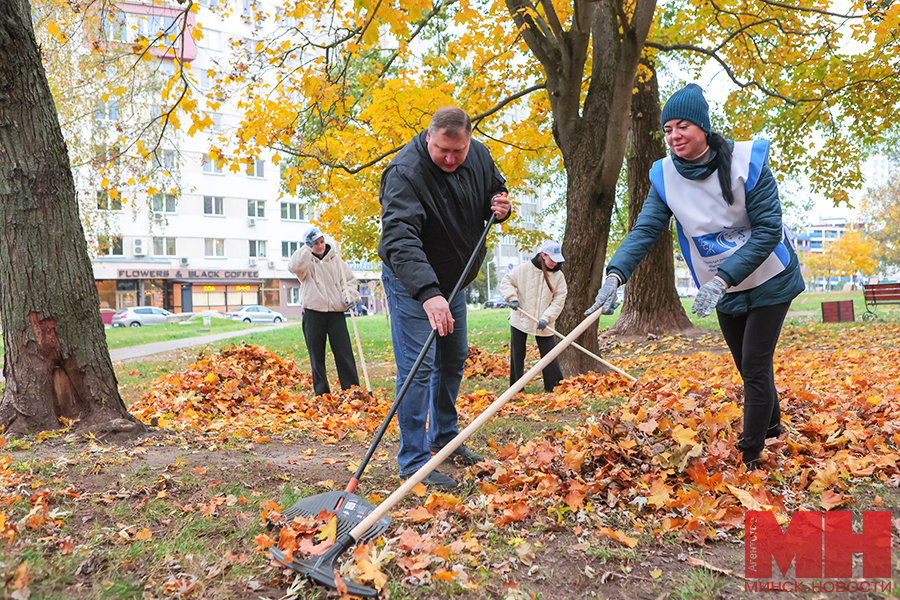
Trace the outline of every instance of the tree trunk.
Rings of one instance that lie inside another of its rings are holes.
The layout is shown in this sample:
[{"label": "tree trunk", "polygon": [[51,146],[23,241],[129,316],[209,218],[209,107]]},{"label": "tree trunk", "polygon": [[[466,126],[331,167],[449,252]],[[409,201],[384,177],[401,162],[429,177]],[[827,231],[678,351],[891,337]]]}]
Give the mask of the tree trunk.
[{"label": "tree trunk", "polygon": [[[675,289],[673,242],[671,229],[667,229],[653,245],[645,258],[635,270],[624,289],[625,294],[620,316],[608,333],[612,335],[644,336],[650,333],[676,332],[695,328],[685,312]],[[642,58],[642,62],[652,73],[647,81],[638,81],[632,98],[631,123],[631,150],[627,162],[627,176],[629,195],[629,230],[633,228],[650,188],[649,171],[655,161],[665,157],[666,153],[660,123],[661,113],[655,65]]]},{"label": "tree trunk", "polygon": [[[585,317],[583,313],[591,304],[602,282],[611,217],[616,197],[616,187],[627,144],[628,122],[634,78],[656,5],[655,0],[639,0],[628,15],[621,12],[621,4],[614,0],[576,1],[571,29],[547,36],[528,18],[528,7],[520,0],[507,0],[507,4],[529,47],[543,65],[553,118],[553,134],[562,154],[567,174],[567,219],[562,249],[566,259],[562,266],[568,285],[567,301],[558,321],[560,332],[572,331]],[[568,349],[559,358],[566,377],[589,371],[607,370],[593,359],[576,350]],[[598,350],[597,329],[591,328],[578,339],[579,344],[594,352]],[[584,88],[589,53],[591,72],[586,94]]]},{"label": "tree trunk", "polygon": [[56,429],[62,426],[61,418],[78,420],[78,430],[138,433],[145,427],[129,414],[120,396],[106,342],[91,264],[79,216],[76,194],[65,143],[32,28],[28,0],[0,0],[0,222],[4,225],[0,241],[0,302],[5,350],[4,373],[6,384],[0,407],[0,424],[8,434]]}]

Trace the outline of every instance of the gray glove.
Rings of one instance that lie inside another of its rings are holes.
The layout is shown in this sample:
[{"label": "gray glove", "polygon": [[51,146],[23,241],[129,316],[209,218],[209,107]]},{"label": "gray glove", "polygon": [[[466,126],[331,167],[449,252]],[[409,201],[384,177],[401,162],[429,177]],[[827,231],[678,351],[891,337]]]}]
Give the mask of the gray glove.
[{"label": "gray glove", "polygon": [[516,300],[512,300],[508,302],[508,305],[510,309],[515,311],[519,309],[519,302]]},{"label": "gray glove", "polygon": [[347,309],[350,309],[354,307],[356,303],[352,300],[345,300],[345,302]]},{"label": "gray glove", "polygon": [[319,238],[323,236],[322,232],[316,227],[312,227],[305,235],[305,243],[308,247],[312,248],[316,243]]},{"label": "gray glove", "polygon": [[543,330],[548,327],[548,322],[546,319],[542,318],[538,321],[537,325],[537,329],[539,330]]},{"label": "gray glove", "polygon": [[700,287],[697,294],[692,307],[692,312],[701,317],[706,317],[711,315],[726,289],[726,285],[718,278],[714,278]]},{"label": "gray glove", "polygon": [[616,291],[620,284],[619,278],[614,275],[609,275],[599,290],[595,299],[595,303],[583,314],[589,315],[601,308],[601,314],[611,315],[618,304]]}]

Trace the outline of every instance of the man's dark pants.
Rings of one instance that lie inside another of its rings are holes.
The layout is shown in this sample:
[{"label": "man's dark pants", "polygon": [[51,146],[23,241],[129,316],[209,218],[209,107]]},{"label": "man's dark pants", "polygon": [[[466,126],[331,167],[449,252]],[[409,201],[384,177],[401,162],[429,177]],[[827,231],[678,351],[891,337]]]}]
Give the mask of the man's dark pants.
[{"label": "man's dark pants", "polygon": [[304,309],[302,320],[302,327],[310,359],[314,389],[316,396],[331,393],[326,372],[326,338],[330,343],[331,349],[334,356],[341,388],[346,390],[355,385],[359,387],[359,379],[351,342],[346,323],[346,315],[342,312],[323,312]]}]

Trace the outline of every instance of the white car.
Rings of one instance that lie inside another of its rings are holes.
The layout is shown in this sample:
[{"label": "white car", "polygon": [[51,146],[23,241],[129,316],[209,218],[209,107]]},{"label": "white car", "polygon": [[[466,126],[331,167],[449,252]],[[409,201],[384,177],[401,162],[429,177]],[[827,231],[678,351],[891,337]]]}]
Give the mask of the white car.
[{"label": "white car", "polygon": [[170,316],[175,314],[167,310],[155,307],[129,307],[118,310],[113,316],[110,323],[114,327],[140,327],[144,325],[165,324]]},{"label": "white car", "polygon": [[285,320],[282,313],[274,311],[266,307],[257,305],[245,306],[223,313],[225,317],[237,321],[242,321],[248,323],[280,323]]}]

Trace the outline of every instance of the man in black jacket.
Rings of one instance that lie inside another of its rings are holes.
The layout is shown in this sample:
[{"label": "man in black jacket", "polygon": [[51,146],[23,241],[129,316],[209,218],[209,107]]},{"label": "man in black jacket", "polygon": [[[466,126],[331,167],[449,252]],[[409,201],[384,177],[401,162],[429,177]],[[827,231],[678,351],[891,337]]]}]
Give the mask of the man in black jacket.
[{"label": "man in black jacket", "polygon": [[[440,335],[429,350],[397,410],[401,438],[398,460],[401,478],[408,478],[458,434],[456,404],[468,351],[465,294],[459,293],[451,306],[447,298],[460,277],[492,211],[500,222],[509,215],[511,207],[504,180],[485,146],[471,138],[471,119],[457,107],[444,107],[435,111],[427,131],[419,134],[399,152],[382,174],[380,190],[383,228],[378,250],[383,263],[382,277],[392,318],[392,338],[397,369],[396,388],[398,393],[432,329]],[[457,481],[435,470],[422,482],[426,485],[447,489],[457,486]],[[461,445],[451,456],[471,466],[482,458]],[[468,286],[478,273],[473,268],[463,283]],[[487,251],[481,247],[476,264],[481,264]]]}]

